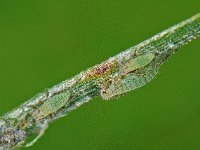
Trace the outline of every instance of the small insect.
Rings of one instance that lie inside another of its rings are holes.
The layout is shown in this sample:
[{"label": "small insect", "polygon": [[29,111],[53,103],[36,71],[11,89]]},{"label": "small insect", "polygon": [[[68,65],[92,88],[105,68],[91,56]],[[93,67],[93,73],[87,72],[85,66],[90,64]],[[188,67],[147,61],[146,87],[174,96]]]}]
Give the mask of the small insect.
[{"label": "small insect", "polygon": [[70,97],[70,93],[68,92],[64,92],[66,93],[61,93],[50,98],[42,105],[36,110],[33,113],[33,117],[37,120],[39,120],[46,117],[47,116],[57,111],[65,105],[68,101]]},{"label": "small insect", "polygon": [[142,55],[135,58],[131,60],[126,64],[125,65],[122,69],[122,73],[125,74],[127,74],[136,70],[142,68],[146,66],[154,59],[155,55],[152,53],[147,53],[149,54]]},{"label": "small insect", "polygon": [[104,88],[101,92],[101,96],[104,100],[108,100],[116,98],[130,91],[141,87],[151,81],[158,73],[157,69],[153,67],[148,67],[145,72],[144,74],[136,74],[134,73],[128,74],[121,79],[113,80],[112,81],[110,85],[106,88]]},{"label": "small insect", "polygon": [[[152,69],[152,67],[150,67],[144,68],[154,59],[155,55],[151,53],[147,53],[149,54],[142,55],[135,58],[126,63],[121,70],[121,75],[120,75],[117,77],[112,79],[111,84],[102,89],[101,94],[102,98],[106,100],[112,99],[123,94],[140,87],[151,81],[157,73],[157,69]],[[138,69],[142,69],[144,70],[140,71],[142,73],[134,73],[135,69],[136,71]]]}]

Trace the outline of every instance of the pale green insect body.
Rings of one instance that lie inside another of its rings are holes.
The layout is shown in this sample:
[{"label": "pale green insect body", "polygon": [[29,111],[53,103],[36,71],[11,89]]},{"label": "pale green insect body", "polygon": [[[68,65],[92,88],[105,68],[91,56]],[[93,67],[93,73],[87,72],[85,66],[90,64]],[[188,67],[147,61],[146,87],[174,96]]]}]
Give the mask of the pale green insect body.
[{"label": "pale green insect body", "polygon": [[119,80],[112,80],[111,84],[106,88],[101,91],[101,97],[106,100],[113,99],[130,91],[135,89],[139,88],[148,83],[155,77],[158,72],[156,68],[151,67],[147,69],[144,74],[134,74],[136,73],[127,74],[123,79]]},{"label": "pale green insect body", "polygon": [[[155,56],[153,53],[146,53],[148,54],[141,55],[133,59],[132,59],[125,64],[120,71],[121,73],[120,75],[115,78],[114,77],[109,85],[105,85],[102,90],[101,93],[102,98],[107,100],[110,99],[114,98],[130,91],[140,87],[151,81],[155,76],[157,74],[157,70],[156,68],[148,67],[147,66],[154,60]],[[138,70],[139,69],[141,70],[137,73],[134,71]]]},{"label": "pale green insect body", "polygon": [[33,117],[37,120],[39,120],[46,117],[47,116],[57,111],[65,105],[68,101],[70,97],[70,93],[69,92],[65,92],[63,93],[59,93],[59,94],[54,96],[50,98],[43,104],[33,112]]},{"label": "pale green insect body", "polygon": [[122,69],[122,73],[125,74],[129,73],[136,70],[144,67],[150,63],[155,57],[156,56],[152,53],[146,53],[148,54],[141,55],[133,59],[132,59],[127,63],[126,63]]}]

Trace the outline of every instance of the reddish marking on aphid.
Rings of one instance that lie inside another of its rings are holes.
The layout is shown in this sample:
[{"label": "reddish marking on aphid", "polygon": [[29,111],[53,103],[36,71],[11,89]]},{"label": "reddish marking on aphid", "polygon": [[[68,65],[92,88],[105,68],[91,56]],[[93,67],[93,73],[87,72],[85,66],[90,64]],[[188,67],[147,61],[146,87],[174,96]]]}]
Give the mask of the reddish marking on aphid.
[{"label": "reddish marking on aphid", "polygon": [[98,68],[94,71],[95,74],[100,75],[105,73],[111,69],[111,68],[112,67],[107,64],[103,64],[102,66],[98,66],[100,67]]},{"label": "reddish marking on aphid", "polygon": [[103,62],[103,63],[98,65],[91,69],[87,71],[85,75],[82,79],[83,80],[91,78],[95,78],[101,76],[103,76],[111,72],[113,72],[111,71],[115,68],[116,64],[114,61],[110,61],[108,62]]}]

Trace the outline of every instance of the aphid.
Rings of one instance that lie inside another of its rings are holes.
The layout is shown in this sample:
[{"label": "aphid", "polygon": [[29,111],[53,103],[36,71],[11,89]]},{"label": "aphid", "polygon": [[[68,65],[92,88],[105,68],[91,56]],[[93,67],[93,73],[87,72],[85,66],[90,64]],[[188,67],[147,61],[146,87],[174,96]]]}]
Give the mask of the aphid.
[{"label": "aphid", "polygon": [[117,97],[137,88],[141,87],[149,82],[155,77],[158,72],[156,68],[150,67],[145,69],[145,73],[143,74],[136,74],[134,73],[128,74],[121,79],[113,80],[112,81],[110,85],[106,88],[104,88],[101,92],[101,97],[106,100],[112,99]]},{"label": "aphid", "polygon": [[135,58],[131,60],[126,64],[125,65],[122,69],[122,73],[125,74],[132,72],[138,69],[142,68],[146,66],[154,59],[155,55],[152,53],[147,53],[149,54],[142,55]]},{"label": "aphid", "polygon": [[[103,89],[101,92],[101,94],[102,98],[106,100],[114,98],[130,91],[140,87],[151,81],[154,77],[157,71],[156,69],[152,69],[152,67],[144,68],[145,67],[154,59],[155,55],[151,53],[147,53],[149,54],[142,55],[135,58],[129,61],[121,70],[121,76],[117,77],[112,79],[111,83],[107,88],[107,84]],[[133,72],[138,69],[143,69],[140,74],[133,73]]]},{"label": "aphid", "polygon": [[35,111],[33,112],[33,116],[36,120],[40,120],[40,119],[44,118],[50,114],[51,114],[57,111],[67,103],[70,97],[70,93],[68,92],[64,92],[66,93],[61,93],[50,98],[42,105]]}]

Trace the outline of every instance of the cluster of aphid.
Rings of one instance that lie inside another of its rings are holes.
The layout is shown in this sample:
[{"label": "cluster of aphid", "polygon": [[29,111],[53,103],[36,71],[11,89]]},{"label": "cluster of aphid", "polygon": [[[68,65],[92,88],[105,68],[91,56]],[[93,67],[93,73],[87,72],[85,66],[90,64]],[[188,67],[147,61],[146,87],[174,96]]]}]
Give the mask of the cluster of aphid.
[{"label": "cluster of aphid", "polygon": [[[152,79],[153,79],[156,74],[155,68],[152,68],[152,66],[148,65],[153,61],[154,57],[155,57],[153,53],[147,53],[133,58],[128,61],[123,65],[121,67],[120,63],[118,68],[119,68],[118,72],[111,77],[110,80],[109,80],[103,84],[102,88],[101,93],[102,98],[106,100],[113,99],[130,91],[140,87],[144,85],[150,81]],[[140,71],[141,69],[142,71],[142,72]]]},{"label": "cluster of aphid", "polygon": [[[81,73],[69,80],[67,80],[49,89],[25,103],[18,108],[3,116],[0,120],[0,150],[9,149],[16,146],[28,143],[27,146],[32,145],[44,132],[48,125],[48,123],[58,118],[63,116],[68,112],[74,109],[93,98],[93,97],[101,95],[102,99],[108,100],[113,99],[142,86],[151,81],[155,77],[158,72],[158,68],[168,57],[174,53],[177,48],[200,36],[200,14],[197,15],[173,27],[168,29],[145,41],[127,50],[112,58]],[[32,135],[36,136],[28,142],[27,141]]]},{"label": "cluster of aphid", "polygon": [[[146,69],[146,72],[143,74],[139,74],[135,72],[139,69],[142,69],[151,63],[154,58],[154,54],[150,53],[142,55],[129,60],[126,64],[122,66],[113,59],[108,60],[108,61],[98,65],[93,68],[88,70],[85,72],[81,82],[85,82],[95,78],[97,78],[102,79],[97,81],[97,82],[105,81],[102,83],[104,84],[100,83],[101,87],[101,94],[102,98],[106,100],[111,99],[123,94],[136,88],[140,87],[151,80],[153,78],[154,74],[153,73],[152,78],[149,78],[152,69]],[[60,93],[53,96],[47,99],[44,104],[41,104],[38,108],[33,111],[32,115],[35,120],[38,121],[56,112],[64,106],[68,101],[71,95],[69,91],[65,91],[65,92]],[[114,74],[116,73],[118,75],[114,77],[110,77]],[[118,68],[117,70],[116,72],[116,68]]]}]

